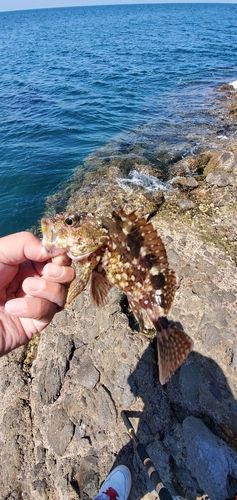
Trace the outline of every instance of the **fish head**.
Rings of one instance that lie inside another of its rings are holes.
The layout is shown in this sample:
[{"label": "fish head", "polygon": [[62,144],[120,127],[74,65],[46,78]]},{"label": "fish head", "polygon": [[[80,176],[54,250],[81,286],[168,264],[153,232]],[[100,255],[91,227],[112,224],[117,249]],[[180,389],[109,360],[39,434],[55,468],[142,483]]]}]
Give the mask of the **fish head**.
[{"label": "fish head", "polygon": [[43,233],[42,243],[45,248],[48,255],[52,257],[66,252],[72,259],[81,260],[85,259],[90,255],[102,247],[108,241],[108,230],[103,226],[100,218],[84,212],[71,211],[66,213],[60,213],[54,216],[54,217],[42,218],[41,223],[42,235]]}]

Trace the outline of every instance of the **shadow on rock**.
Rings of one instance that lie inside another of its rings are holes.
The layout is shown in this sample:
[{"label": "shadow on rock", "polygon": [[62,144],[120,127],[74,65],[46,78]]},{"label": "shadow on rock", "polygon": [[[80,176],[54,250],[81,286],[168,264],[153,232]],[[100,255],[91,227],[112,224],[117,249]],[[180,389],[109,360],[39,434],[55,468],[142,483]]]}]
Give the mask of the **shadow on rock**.
[{"label": "shadow on rock", "polygon": [[[211,500],[225,500],[233,497],[237,490],[237,403],[234,398],[223,373],[219,366],[211,359],[194,352],[187,359],[165,387],[160,386],[158,379],[156,360],[156,351],[151,344],[145,351],[136,368],[128,380],[132,392],[144,402],[143,412],[129,409],[127,413],[136,430],[137,438],[145,447],[161,477],[163,482],[173,495],[180,495],[193,499],[204,494],[208,495]],[[133,476],[133,487],[131,493],[131,500],[142,498],[146,491],[152,491],[153,487],[139,458],[133,444],[129,442],[119,453],[112,467],[124,463],[131,468]]]}]

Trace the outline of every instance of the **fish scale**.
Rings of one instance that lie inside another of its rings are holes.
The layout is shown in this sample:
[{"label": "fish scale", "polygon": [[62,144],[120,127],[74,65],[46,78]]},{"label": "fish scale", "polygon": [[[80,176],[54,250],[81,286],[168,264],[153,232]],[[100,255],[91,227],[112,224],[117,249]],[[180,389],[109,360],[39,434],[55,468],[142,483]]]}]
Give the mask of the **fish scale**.
[{"label": "fish scale", "polygon": [[68,305],[84,288],[91,277],[91,293],[94,304],[98,307],[104,306],[107,302],[110,289],[116,284],[126,295],[132,311],[139,324],[141,331],[144,327],[144,315],[148,315],[157,332],[157,337],[159,368],[159,378],[162,385],[166,383],[174,372],[188,355],[193,347],[193,341],[187,334],[175,326],[170,324],[166,317],[171,306],[177,289],[175,272],[169,268],[166,251],[161,238],[151,222],[144,217],[138,217],[135,212],[128,214],[123,209],[118,213],[113,212],[112,217],[101,217],[76,211],[58,214],[54,217],[42,219],[43,244],[50,256],[65,252],[71,257],[79,261],[82,267],[82,272],[72,283],[69,289],[67,300]]}]

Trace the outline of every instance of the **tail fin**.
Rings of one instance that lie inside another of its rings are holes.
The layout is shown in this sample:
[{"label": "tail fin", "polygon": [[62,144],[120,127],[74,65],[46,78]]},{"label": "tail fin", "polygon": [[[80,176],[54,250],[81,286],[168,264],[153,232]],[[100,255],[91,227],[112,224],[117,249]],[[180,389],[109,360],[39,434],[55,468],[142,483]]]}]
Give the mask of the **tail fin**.
[{"label": "tail fin", "polygon": [[163,386],[169,380],[171,376],[175,371],[182,363],[186,358],[191,351],[193,347],[193,341],[186,333],[174,326],[169,325],[167,328],[163,328],[157,332],[158,351],[159,367],[159,376],[160,382]]}]

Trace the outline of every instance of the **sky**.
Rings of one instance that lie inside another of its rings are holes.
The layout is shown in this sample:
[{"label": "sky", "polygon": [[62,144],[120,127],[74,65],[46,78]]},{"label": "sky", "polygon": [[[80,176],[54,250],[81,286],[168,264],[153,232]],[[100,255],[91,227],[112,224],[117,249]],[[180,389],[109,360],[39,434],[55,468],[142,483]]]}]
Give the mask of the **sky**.
[{"label": "sky", "polygon": [[206,3],[237,3],[237,0],[159,0],[94,0],[30,0],[0,0],[0,11],[7,11],[14,10],[46,8],[60,7],[64,7],[88,5],[125,4],[123,3],[193,3],[197,2]]}]

